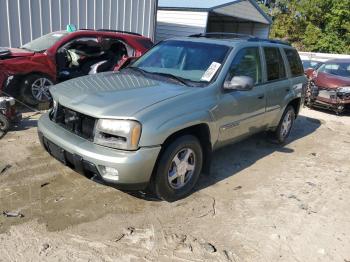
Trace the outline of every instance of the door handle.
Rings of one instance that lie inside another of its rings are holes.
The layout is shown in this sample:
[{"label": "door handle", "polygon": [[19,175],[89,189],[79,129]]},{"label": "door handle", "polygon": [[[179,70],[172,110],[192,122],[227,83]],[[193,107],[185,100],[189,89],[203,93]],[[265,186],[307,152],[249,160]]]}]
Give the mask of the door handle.
[{"label": "door handle", "polygon": [[258,99],[263,99],[265,95],[263,94],[262,94],[258,96]]}]

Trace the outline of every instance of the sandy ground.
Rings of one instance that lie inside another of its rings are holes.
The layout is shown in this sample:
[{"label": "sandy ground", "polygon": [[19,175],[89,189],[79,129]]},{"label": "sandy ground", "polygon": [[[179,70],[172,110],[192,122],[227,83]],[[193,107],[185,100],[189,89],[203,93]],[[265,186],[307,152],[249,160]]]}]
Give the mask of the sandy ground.
[{"label": "sandy ground", "polygon": [[173,203],[144,199],[141,194],[132,195],[91,181],[62,165],[51,157],[41,148],[36,136],[36,121],[38,115],[27,118],[20,127],[6,135],[0,142],[0,166],[11,165],[9,169],[0,174],[0,211],[19,211],[24,217],[6,217],[0,213],[0,261],[198,261],[350,261],[350,164],[349,160],[350,146],[350,116],[340,116],[304,108],[293,130],[289,143],[284,148],[271,143],[265,134],[261,134],[232,146],[216,151],[211,175],[202,177],[194,193],[186,199]]}]

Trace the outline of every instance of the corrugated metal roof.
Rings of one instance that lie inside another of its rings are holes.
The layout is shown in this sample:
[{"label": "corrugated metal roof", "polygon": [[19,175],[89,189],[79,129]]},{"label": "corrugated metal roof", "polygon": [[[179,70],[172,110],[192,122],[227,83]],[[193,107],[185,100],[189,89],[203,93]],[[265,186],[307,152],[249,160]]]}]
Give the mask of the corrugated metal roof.
[{"label": "corrugated metal roof", "polygon": [[236,2],[241,0],[158,0],[158,6],[162,8],[176,8],[201,9],[212,9],[216,7]]}]

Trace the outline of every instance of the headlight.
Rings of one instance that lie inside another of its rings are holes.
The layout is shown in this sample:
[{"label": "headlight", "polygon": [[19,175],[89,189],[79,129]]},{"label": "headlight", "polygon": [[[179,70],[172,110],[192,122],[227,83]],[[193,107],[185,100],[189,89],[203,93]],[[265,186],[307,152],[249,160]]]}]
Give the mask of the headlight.
[{"label": "headlight", "polygon": [[139,141],[141,134],[141,125],[139,122],[131,120],[117,120],[103,119],[99,119],[96,126],[95,131],[94,143],[101,145],[118,149],[131,150],[137,150]]}]

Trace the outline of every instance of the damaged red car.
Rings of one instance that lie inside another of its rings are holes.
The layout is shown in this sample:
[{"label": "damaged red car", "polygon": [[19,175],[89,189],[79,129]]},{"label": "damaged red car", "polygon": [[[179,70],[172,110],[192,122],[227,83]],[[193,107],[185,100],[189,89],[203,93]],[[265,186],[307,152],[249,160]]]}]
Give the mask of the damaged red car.
[{"label": "damaged red car", "polygon": [[0,48],[0,93],[20,98],[29,105],[36,105],[41,102],[46,102],[50,100],[49,86],[53,84],[84,75],[113,70],[121,66],[123,62],[128,60],[128,58],[139,57],[154,45],[150,39],[135,33],[110,30],[91,30],[78,30],[73,32],[61,31],[50,33],[34,40],[18,48]]},{"label": "damaged red car", "polygon": [[306,104],[310,107],[320,107],[333,110],[338,114],[350,109],[350,59],[334,59],[326,62],[313,72],[311,81],[309,83],[307,92],[306,97]]}]

